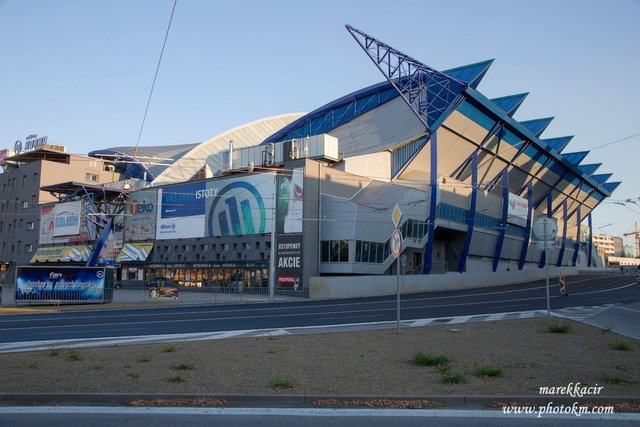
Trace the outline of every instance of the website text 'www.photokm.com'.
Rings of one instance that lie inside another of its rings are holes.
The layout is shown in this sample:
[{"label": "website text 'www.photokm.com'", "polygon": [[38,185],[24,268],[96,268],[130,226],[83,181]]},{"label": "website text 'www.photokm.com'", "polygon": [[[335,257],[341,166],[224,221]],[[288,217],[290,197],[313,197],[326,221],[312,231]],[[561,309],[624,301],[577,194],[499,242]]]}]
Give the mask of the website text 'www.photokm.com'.
[{"label": "website text 'www.photokm.com'", "polygon": [[[558,414],[573,415],[579,417],[583,415],[596,414],[614,414],[614,407],[610,406],[589,404],[582,404],[576,401],[571,404],[557,404],[552,401],[542,405],[538,405],[524,404],[520,406],[516,405],[511,405],[503,406],[502,410],[504,414],[525,415],[535,415],[539,417],[546,415],[560,415]],[[539,387],[539,395],[544,396],[557,396],[579,398],[586,398],[599,395],[604,387],[596,385],[595,386],[581,385],[581,383],[570,383],[565,386]]]}]

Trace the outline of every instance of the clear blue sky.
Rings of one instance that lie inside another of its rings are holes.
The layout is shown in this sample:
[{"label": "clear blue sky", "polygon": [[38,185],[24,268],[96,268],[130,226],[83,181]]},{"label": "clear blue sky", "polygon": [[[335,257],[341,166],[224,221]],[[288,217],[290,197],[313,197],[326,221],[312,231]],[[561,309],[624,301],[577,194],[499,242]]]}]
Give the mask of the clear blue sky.
[{"label": "clear blue sky", "polygon": [[[179,0],[140,145],[164,145],[199,142],[242,123],[277,114],[309,111],[343,95],[384,79],[343,27],[349,23],[439,70],[492,58],[497,60],[479,88],[488,98],[527,91],[531,93],[515,117],[522,120],[551,116],[557,117],[542,137],[576,135],[566,152],[584,150],[640,132],[640,4],[639,0],[595,1],[421,1],[408,4],[372,0],[362,1],[229,1]],[[78,153],[116,146],[135,145],[169,17],[174,0],[111,0],[0,0],[0,126],[1,148],[11,148],[15,141],[35,132]],[[637,175],[640,152],[640,136],[593,152],[583,163],[604,163],[597,173],[613,172],[623,183],[611,198],[616,200],[640,197]],[[617,236],[633,229],[633,221],[640,220],[640,206],[604,204],[594,212],[594,226]]]}]

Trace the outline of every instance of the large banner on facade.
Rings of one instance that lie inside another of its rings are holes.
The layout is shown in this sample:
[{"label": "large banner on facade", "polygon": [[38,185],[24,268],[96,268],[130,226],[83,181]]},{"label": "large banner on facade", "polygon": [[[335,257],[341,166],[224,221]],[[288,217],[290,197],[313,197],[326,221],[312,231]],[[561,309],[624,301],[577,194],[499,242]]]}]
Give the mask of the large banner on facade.
[{"label": "large banner on facade", "polygon": [[303,283],[303,266],[302,262],[303,248],[303,238],[302,234],[280,234],[277,239],[276,254],[276,285],[279,287],[291,287],[295,290],[301,289]]},{"label": "large banner on facade", "polygon": [[207,206],[206,215],[206,236],[212,237],[216,236],[245,235],[268,233],[272,231],[273,209],[275,186],[275,173],[252,174],[241,178],[208,181],[204,194]]},{"label": "large banner on facade", "polygon": [[192,183],[165,188],[158,190],[158,198],[160,205],[157,214],[157,222],[156,239],[160,240],[165,239],[204,237],[205,201],[206,186],[204,182]]},{"label": "large banner on facade", "polygon": [[[86,221],[81,221],[80,228],[80,232],[75,235],[69,235],[63,236],[55,234],[55,222],[56,220],[55,205],[48,206],[42,206],[41,211],[40,224],[39,243],[42,244],[70,243],[83,242],[89,241],[89,233],[88,233]],[[86,209],[85,205],[83,205],[82,209]]]},{"label": "large banner on facade", "polygon": [[153,240],[156,236],[157,202],[157,191],[153,190],[132,192],[127,203],[125,211],[125,226],[124,231],[125,237],[125,241]]},{"label": "large banner on facade", "polygon": [[509,193],[508,205],[507,214],[507,222],[516,225],[523,227],[526,227],[527,218],[528,214],[528,200],[511,193]]},{"label": "large banner on facade", "polygon": [[76,202],[59,203],[54,206],[54,223],[53,236],[61,236],[76,235],[80,234],[80,230],[82,206],[82,201],[74,201]]},{"label": "large banner on facade", "polygon": [[278,175],[277,200],[276,233],[301,233],[303,224],[303,206],[304,192],[303,188],[304,168],[295,168],[290,176],[282,175]]},{"label": "large banner on facade", "polygon": [[104,296],[105,273],[104,268],[80,267],[22,267],[18,266],[16,274],[16,301],[29,300],[46,300],[51,299],[63,301],[102,301]]}]

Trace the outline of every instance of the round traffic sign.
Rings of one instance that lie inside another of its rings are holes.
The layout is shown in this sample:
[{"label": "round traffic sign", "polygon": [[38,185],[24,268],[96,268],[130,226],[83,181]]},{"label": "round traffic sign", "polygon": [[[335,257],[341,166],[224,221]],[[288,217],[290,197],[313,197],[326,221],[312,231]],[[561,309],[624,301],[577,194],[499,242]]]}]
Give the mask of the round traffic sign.
[{"label": "round traffic sign", "polygon": [[546,242],[554,240],[557,234],[558,230],[555,220],[553,218],[543,217],[535,221],[533,228],[533,232],[536,237],[540,240]]},{"label": "round traffic sign", "polygon": [[392,232],[390,240],[390,245],[391,253],[392,253],[394,257],[398,257],[402,251],[403,239],[401,231],[398,229],[396,229]]}]

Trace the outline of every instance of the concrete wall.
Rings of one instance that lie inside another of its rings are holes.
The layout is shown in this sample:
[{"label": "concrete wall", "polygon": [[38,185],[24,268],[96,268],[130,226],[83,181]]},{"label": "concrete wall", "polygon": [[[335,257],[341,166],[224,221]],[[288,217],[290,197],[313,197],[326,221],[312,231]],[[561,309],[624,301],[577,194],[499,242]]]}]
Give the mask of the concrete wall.
[{"label": "concrete wall", "polygon": [[[463,289],[522,283],[545,278],[545,269],[532,269],[504,271],[493,273],[456,273],[425,275],[415,275],[401,276],[401,293],[409,293]],[[388,275],[384,276],[317,277],[311,278],[310,295],[311,299],[361,297],[372,296],[391,295],[396,293],[396,276]],[[562,273],[569,275],[577,274],[578,267],[549,267],[549,275],[554,280],[550,283],[552,287],[558,287],[557,277]],[[569,292],[572,284],[568,282],[567,285]],[[581,267],[581,271],[587,270]]]}]

